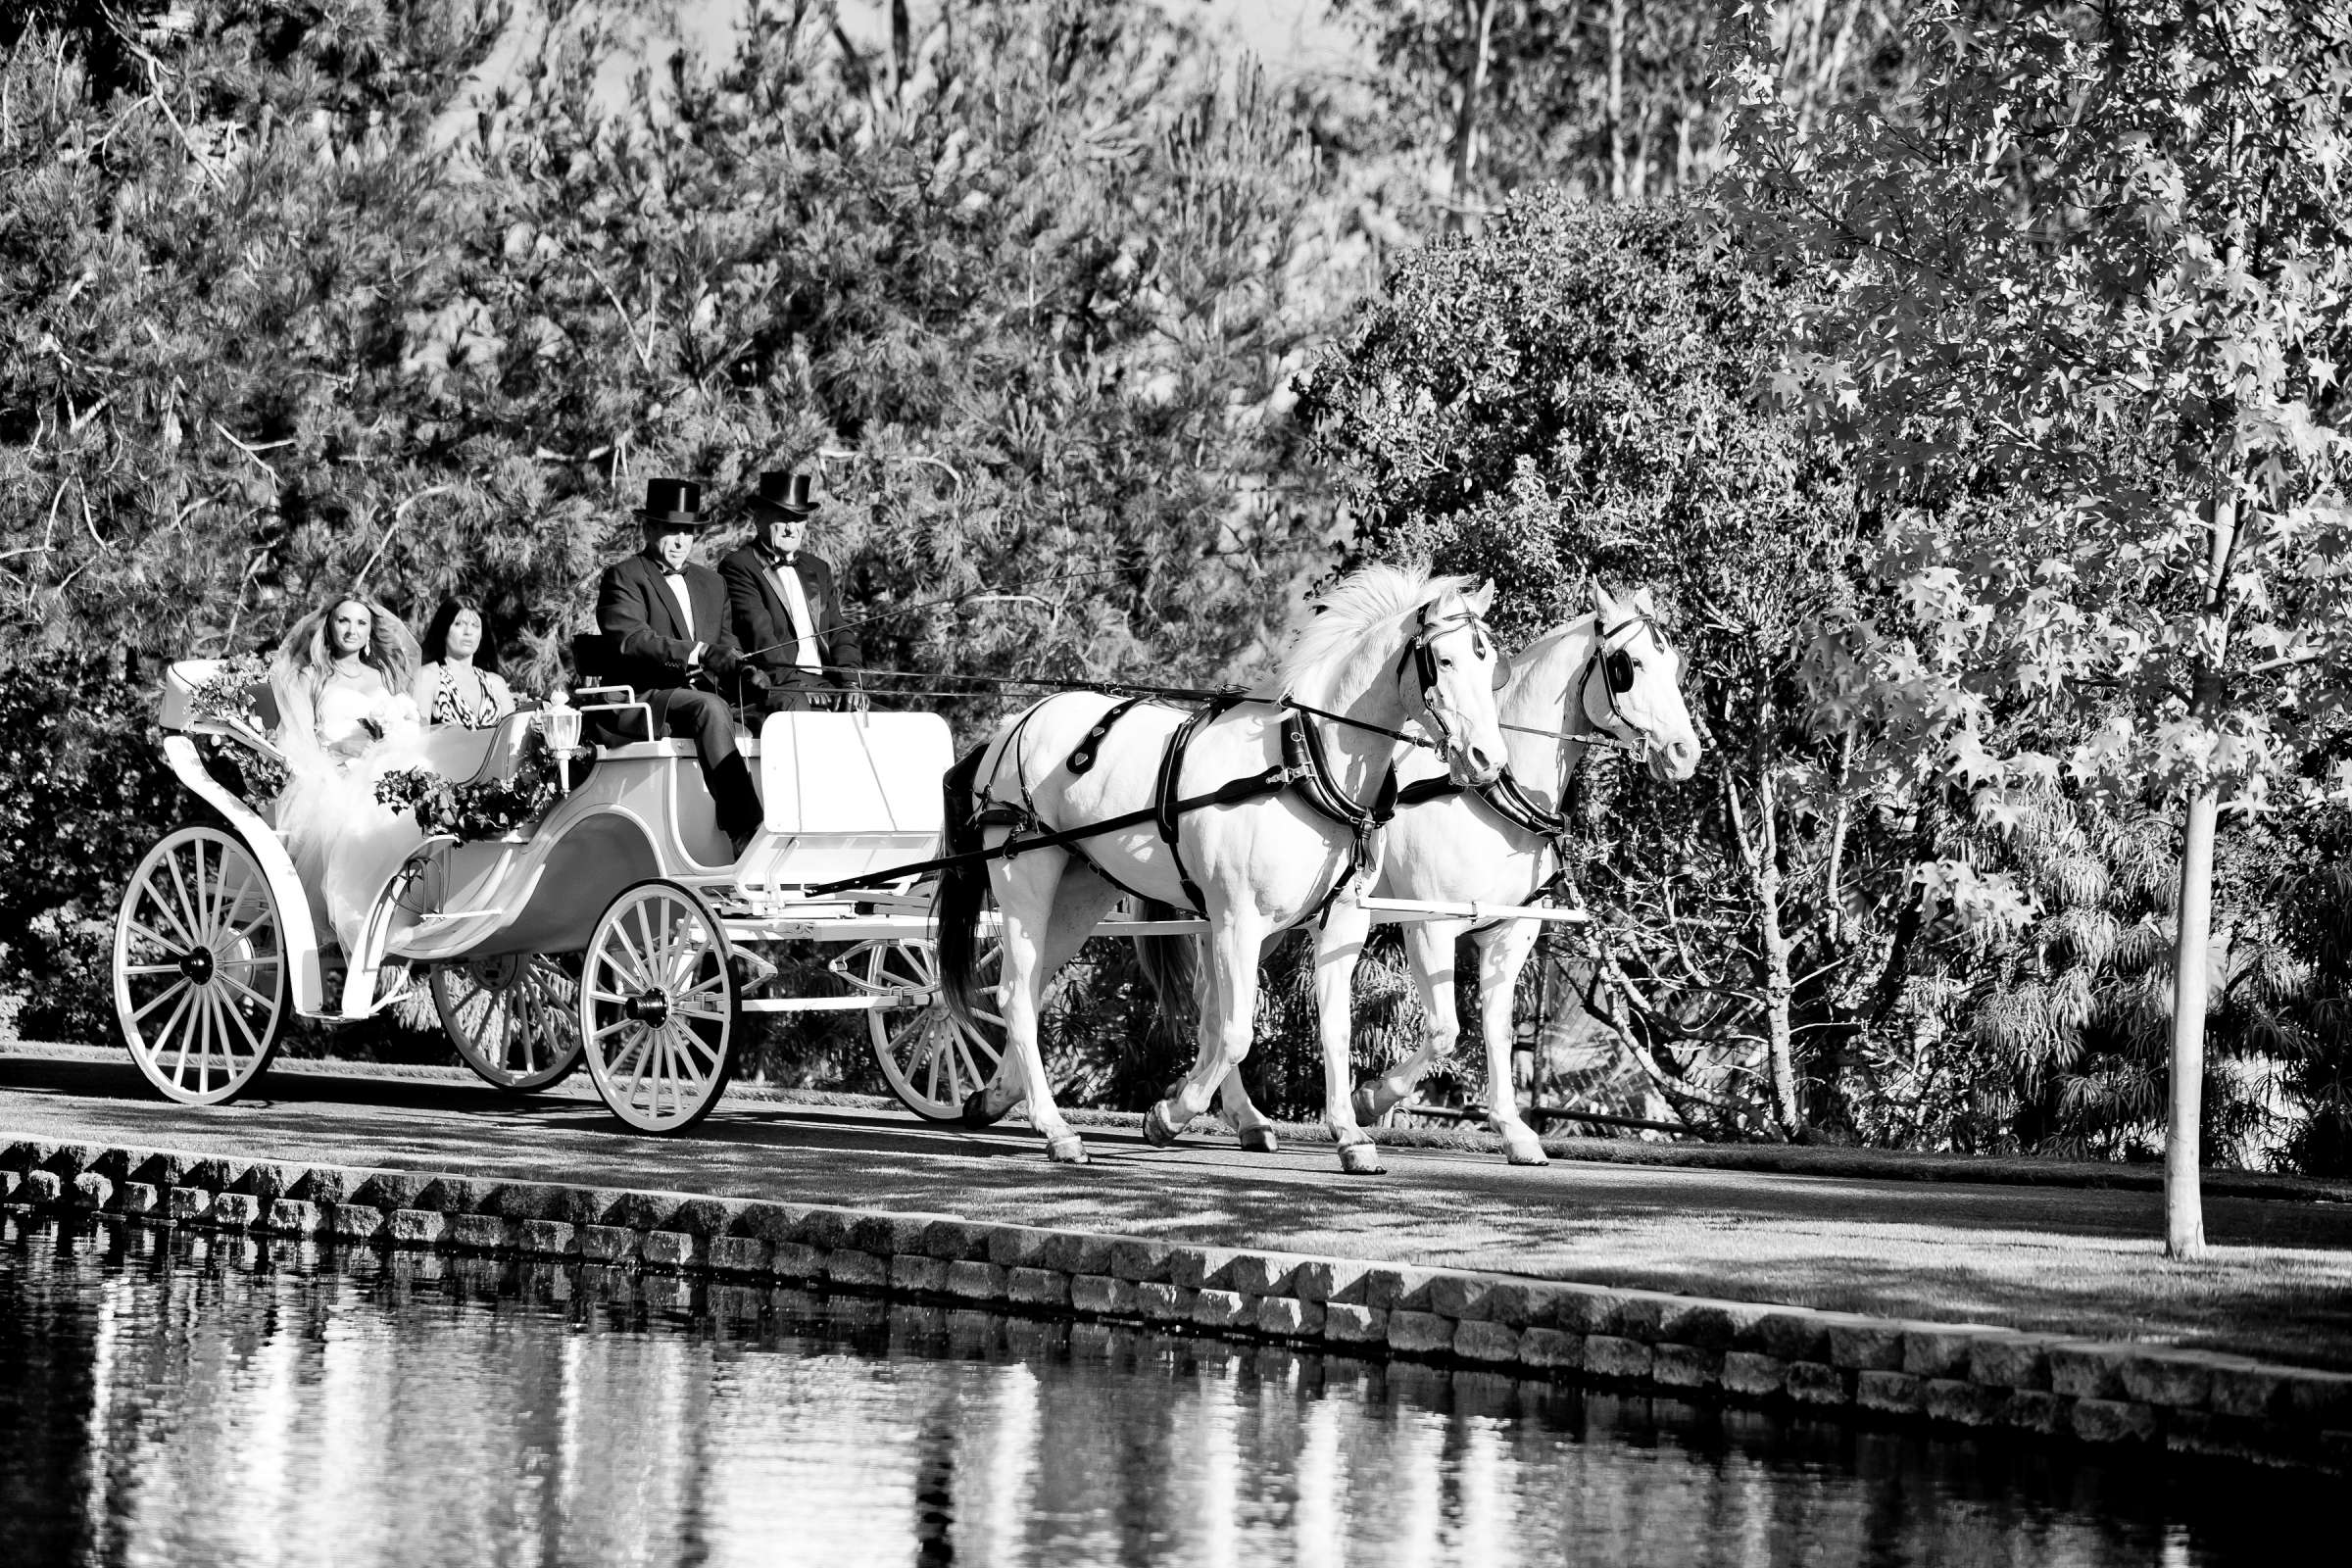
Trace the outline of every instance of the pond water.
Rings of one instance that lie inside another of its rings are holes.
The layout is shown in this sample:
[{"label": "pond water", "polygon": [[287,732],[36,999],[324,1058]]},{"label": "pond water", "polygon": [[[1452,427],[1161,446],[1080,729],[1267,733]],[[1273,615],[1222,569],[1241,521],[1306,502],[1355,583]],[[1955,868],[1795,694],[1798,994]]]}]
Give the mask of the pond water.
[{"label": "pond water", "polygon": [[2316,1478],[2154,1457],[2121,1460],[2014,1440],[1951,1440],[1445,1371],[1308,1356],[1099,1325],[1047,1323],[880,1300],[474,1260],[318,1253],[311,1245],[13,1217],[0,1220],[0,1562],[209,1565],[811,1563],[1144,1564],[2063,1564],[2275,1562],[2334,1531]]}]

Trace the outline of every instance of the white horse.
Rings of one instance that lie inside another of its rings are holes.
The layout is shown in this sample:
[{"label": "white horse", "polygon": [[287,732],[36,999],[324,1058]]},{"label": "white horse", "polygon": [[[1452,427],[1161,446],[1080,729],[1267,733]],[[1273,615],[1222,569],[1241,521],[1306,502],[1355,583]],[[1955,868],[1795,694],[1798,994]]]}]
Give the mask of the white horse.
[{"label": "white horse", "polygon": [[1146,1117],[1147,1137],[1164,1146],[1201,1112],[1251,1044],[1258,955],[1271,934],[1315,919],[1327,1118],[1346,1171],[1377,1172],[1377,1152],[1352,1116],[1349,986],[1370,916],[1345,890],[1377,874],[1377,821],[1395,788],[1396,765],[1414,743],[1407,720],[1435,738],[1452,775],[1474,785],[1493,781],[1505,754],[1495,715],[1498,656],[1483,620],[1493,588],[1468,593],[1466,582],[1375,564],[1352,574],[1324,597],[1286,656],[1275,683],[1248,699],[1194,709],[1075,692],[1049,698],[1012,719],[949,774],[948,848],[960,852],[1121,822],[986,862],[961,861],[942,874],[937,908],[942,989],[952,1007],[969,1009],[983,894],[993,892],[1003,927],[1001,1004],[1006,1043],[994,1078],[966,1103],[967,1124],[992,1123],[1024,1098],[1054,1160],[1083,1162],[1086,1151],[1054,1105],[1037,1042],[1041,994],[1053,974],[1070,958],[1124,892],[1206,916],[1210,961],[1201,975],[1200,1044],[1193,1068]]},{"label": "white horse", "polygon": [[[1568,782],[1596,736],[1635,750],[1659,780],[1690,778],[1702,750],[1681,689],[1682,658],[1660,632],[1647,588],[1621,602],[1594,584],[1592,613],[1553,628],[1512,658],[1499,704],[1509,756],[1508,775],[1483,791],[1444,788],[1435,769],[1410,759],[1400,770],[1409,798],[1389,828],[1377,892],[1381,897],[1438,903],[1527,904],[1544,891],[1558,867],[1554,837]],[[1509,1065],[1516,984],[1540,932],[1536,921],[1504,918],[1474,929],[1468,920],[1431,920],[1408,924],[1404,940],[1426,1017],[1421,1047],[1354,1094],[1353,1112],[1367,1123],[1409,1096],[1428,1069],[1450,1058],[1459,1036],[1454,956],[1458,938],[1468,933],[1478,953],[1478,985],[1487,1054],[1489,1125],[1503,1139],[1512,1164],[1547,1163],[1537,1135],[1520,1116]],[[1275,1142],[1270,1120],[1251,1102],[1236,1071],[1222,1084],[1223,1104],[1246,1148],[1271,1151]],[[1145,968],[1157,984],[1180,986],[1184,957],[1161,951]]]}]

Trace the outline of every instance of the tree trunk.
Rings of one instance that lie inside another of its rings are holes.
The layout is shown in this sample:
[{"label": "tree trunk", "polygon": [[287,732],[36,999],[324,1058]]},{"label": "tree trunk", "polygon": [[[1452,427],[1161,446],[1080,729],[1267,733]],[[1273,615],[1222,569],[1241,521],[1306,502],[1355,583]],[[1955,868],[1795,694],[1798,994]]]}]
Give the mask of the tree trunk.
[{"label": "tree trunk", "polygon": [[[2196,789],[2186,808],[2179,889],[2173,1015],[2170,1040],[2166,1175],[2166,1253],[2177,1260],[2194,1260],[2205,1252],[2200,1185],[2201,1103],[2210,960],[2212,873],[2219,802],[2218,786],[2208,782]],[[2211,714],[2223,697],[2223,667],[2229,637],[2227,584],[2239,531],[2235,497],[2225,494],[2212,507],[2200,656],[2190,707],[2192,720]]]},{"label": "tree trunk", "polygon": [[1627,0],[1612,0],[1607,24],[1606,125],[1609,144],[1611,200],[1621,202],[1627,199],[1626,155],[1623,127],[1624,102],[1624,40]]},{"label": "tree trunk", "polygon": [[1773,1116],[1785,1136],[1794,1140],[1802,1125],[1793,1062],[1791,941],[1785,930],[1781,901],[1783,878],[1778,859],[1776,789],[1772,768],[1759,768],[1757,795],[1758,813],[1752,836],[1737,784],[1728,771],[1724,776],[1724,795],[1730,826],[1740,860],[1748,872],[1755,901]]},{"label": "tree trunk", "polygon": [[1476,159],[1480,116],[1490,54],[1492,24],[1498,0],[1464,0],[1470,12],[1466,56],[1462,66],[1454,135],[1449,207],[1446,222],[1448,232],[1460,232],[1466,221],[1465,210]]},{"label": "tree trunk", "polygon": [[1760,944],[1765,962],[1766,1031],[1775,1113],[1788,1137],[1795,1138],[1802,1126],[1793,1063],[1791,942],[1783,923],[1781,871],[1778,862],[1777,808],[1768,772],[1758,801],[1760,853],[1756,878]]},{"label": "tree trunk", "polygon": [[2218,815],[2218,790],[2207,786],[2191,797],[2186,813],[2179,892],[2174,1008],[2170,1045],[2170,1085],[2165,1175],[2166,1253],[2175,1259],[2195,1260],[2204,1254],[2199,1163],[2205,1022],[2207,1013],[2213,857]]}]

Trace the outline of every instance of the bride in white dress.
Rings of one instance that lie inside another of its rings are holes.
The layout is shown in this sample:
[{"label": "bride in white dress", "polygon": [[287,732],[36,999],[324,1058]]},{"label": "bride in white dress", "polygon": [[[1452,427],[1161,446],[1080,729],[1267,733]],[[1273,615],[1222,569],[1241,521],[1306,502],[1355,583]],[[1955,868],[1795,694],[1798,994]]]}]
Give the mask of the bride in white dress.
[{"label": "bride in white dress", "polygon": [[275,738],[286,759],[290,778],[276,805],[275,825],[311,897],[313,918],[322,936],[331,931],[347,956],[354,951],[368,915],[385,881],[423,837],[413,813],[384,806],[375,799],[375,783],[388,772],[422,764],[422,723],[410,692],[419,663],[416,640],[398,617],[368,600],[347,593],[294,625],[283,642],[270,677],[280,719]]}]

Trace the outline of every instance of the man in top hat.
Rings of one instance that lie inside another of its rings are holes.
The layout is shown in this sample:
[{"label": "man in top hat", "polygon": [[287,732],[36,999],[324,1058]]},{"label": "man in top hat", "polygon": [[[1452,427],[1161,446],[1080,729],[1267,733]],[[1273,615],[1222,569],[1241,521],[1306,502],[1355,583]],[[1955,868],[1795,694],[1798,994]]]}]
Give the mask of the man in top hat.
[{"label": "man in top hat", "polygon": [[714,682],[759,684],[731,631],[726,586],[715,572],[690,561],[699,531],[707,525],[698,482],[673,478],[649,479],[646,502],[639,514],[645,548],[605,569],[599,586],[597,617],[615,661],[602,675],[633,687],[650,708],[658,733],[693,741],[718,818],[738,858],[763,817],[749,765],[737,750],[731,707],[717,692],[692,686],[699,676]]},{"label": "man in top hat", "polygon": [[835,706],[846,700],[832,694],[855,690],[862,657],[857,638],[844,623],[833,568],[825,560],[802,548],[808,520],[815,513],[808,474],[762,473],[751,507],[758,526],[755,540],[725,557],[717,568],[727,587],[734,630],[752,665],[766,680],[765,709],[770,711]]}]

